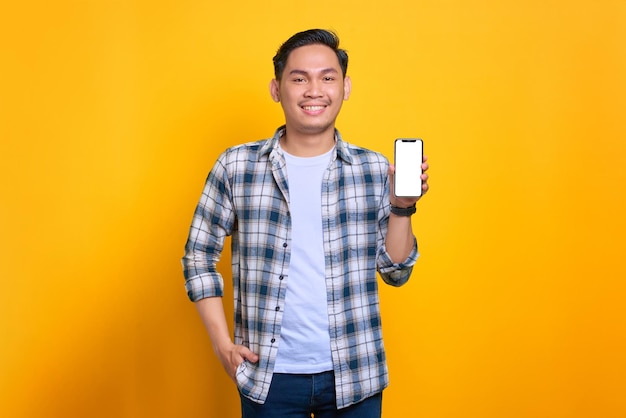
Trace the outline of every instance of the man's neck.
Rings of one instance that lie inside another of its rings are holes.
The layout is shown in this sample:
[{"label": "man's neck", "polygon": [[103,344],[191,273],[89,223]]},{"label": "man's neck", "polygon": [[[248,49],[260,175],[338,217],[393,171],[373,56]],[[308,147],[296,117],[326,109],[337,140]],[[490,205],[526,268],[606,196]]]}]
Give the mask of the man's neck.
[{"label": "man's neck", "polygon": [[321,155],[329,151],[335,144],[335,132],[334,128],[319,134],[310,135],[292,132],[287,128],[284,134],[280,139],[280,145],[285,151],[292,155],[300,157],[311,157]]}]

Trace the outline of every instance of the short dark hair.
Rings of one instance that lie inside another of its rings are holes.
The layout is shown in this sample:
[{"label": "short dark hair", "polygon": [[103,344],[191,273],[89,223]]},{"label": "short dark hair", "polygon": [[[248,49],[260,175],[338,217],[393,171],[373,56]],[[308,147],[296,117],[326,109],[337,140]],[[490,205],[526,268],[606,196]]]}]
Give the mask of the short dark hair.
[{"label": "short dark hair", "polygon": [[347,76],[348,56],[347,51],[339,48],[339,38],[336,33],[327,30],[319,29],[311,29],[297,33],[291,37],[281,45],[273,59],[276,80],[280,80],[284,71],[288,57],[293,50],[300,47],[315,44],[320,44],[328,46],[336,53],[342,72],[343,77]]}]

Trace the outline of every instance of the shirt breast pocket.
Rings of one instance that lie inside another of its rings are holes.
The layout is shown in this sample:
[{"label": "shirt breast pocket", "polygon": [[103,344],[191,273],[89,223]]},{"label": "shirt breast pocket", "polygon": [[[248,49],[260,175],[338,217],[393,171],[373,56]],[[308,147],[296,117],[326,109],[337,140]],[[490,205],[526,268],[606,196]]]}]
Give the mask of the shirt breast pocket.
[{"label": "shirt breast pocket", "polygon": [[346,199],[346,218],[348,222],[367,223],[376,222],[378,215],[378,204],[375,198],[367,196],[362,197]]}]

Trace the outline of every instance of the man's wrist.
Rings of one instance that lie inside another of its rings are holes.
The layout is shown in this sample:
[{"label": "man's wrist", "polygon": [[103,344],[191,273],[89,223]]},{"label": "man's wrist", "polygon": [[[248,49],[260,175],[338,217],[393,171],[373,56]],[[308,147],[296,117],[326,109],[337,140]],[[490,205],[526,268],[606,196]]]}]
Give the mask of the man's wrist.
[{"label": "man's wrist", "polygon": [[392,204],[390,204],[390,212],[398,216],[410,217],[411,216],[416,212],[416,206],[415,202],[412,206],[408,207],[399,207]]}]

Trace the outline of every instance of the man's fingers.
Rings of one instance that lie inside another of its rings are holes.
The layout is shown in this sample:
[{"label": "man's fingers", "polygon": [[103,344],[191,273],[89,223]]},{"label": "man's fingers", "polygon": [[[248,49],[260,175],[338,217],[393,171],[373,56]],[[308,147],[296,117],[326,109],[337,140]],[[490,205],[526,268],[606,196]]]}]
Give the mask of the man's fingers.
[{"label": "man's fingers", "polygon": [[237,353],[241,358],[241,360],[246,360],[250,362],[255,363],[258,361],[258,355],[253,352],[248,348],[244,346],[238,346]]}]

